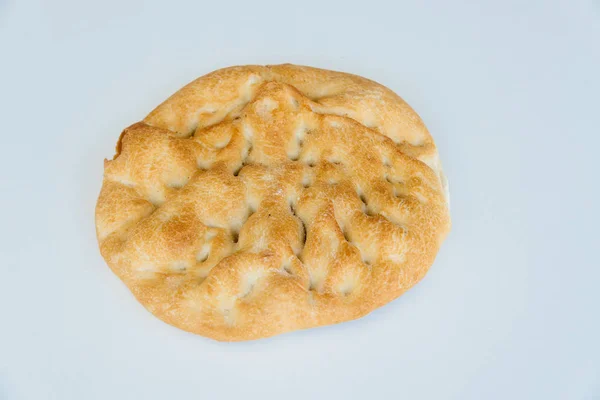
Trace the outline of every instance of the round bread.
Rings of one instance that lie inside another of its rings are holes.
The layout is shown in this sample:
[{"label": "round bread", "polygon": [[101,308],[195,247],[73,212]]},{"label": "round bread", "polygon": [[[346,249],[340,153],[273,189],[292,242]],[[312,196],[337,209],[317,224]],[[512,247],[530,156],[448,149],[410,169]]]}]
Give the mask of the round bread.
[{"label": "round bread", "polygon": [[245,66],[222,69],[199,78],[175,93],[145,118],[122,132],[113,161],[106,160],[103,184],[96,208],[96,229],[101,252],[110,267],[149,311],[167,323],[216,340],[235,341],[263,338],[289,331],[337,323],[358,318],[398,297],[424,277],[450,227],[446,186],[434,142],[418,115],[397,94],[370,80],[349,74],[287,64],[272,66]]}]

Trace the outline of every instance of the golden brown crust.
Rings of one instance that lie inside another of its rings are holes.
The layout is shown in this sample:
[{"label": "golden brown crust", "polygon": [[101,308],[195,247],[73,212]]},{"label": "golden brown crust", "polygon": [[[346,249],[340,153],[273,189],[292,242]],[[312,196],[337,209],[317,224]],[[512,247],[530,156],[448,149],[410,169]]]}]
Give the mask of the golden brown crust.
[{"label": "golden brown crust", "polygon": [[418,115],[397,95],[375,82],[354,75],[286,64],[274,66],[243,66],[217,70],[185,86],[139,122],[126,129],[119,140],[115,160],[105,162],[105,177],[96,210],[97,233],[101,252],[108,264],[148,310],[171,325],[218,340],[251,340],[290,331],[356,319],[397,297],[424,277],[450,227],[444,180],[434,142]]}]

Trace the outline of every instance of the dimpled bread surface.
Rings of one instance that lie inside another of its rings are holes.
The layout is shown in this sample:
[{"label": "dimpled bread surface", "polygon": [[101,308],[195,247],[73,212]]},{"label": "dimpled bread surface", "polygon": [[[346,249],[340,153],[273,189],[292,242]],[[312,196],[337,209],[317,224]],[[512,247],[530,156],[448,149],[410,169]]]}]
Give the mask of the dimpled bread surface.
[{"label": "dimpled bread surface", "polygon": [[450,227],[446,185],[434,142],[418,115],[395,93],[372,81],[350,74],[288,64],[272,66],[244,66],[221,69],[191,82],[152,111],[143,121],[133,124],[120,135],[114,159],[105,161],[104,181],[96,208],[96,230],[102,257],[144,307],[160,319],[184,330],[222,341],[254,340],[296,330],[354,320],[393,300],[418,282],[428,271]]}]

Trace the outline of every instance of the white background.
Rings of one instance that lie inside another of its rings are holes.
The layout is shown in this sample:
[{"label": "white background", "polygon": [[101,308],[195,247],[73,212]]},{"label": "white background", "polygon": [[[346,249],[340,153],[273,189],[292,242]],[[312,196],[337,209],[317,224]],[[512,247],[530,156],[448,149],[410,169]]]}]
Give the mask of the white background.
[{"label": "white background", "polygon": [[[600,399],[600,234],[599,230],[600,60],[600,3],[596,1],[493,1],[382,2],[272,1],[150,2],[53,0],[40,3],[0,0],[0,188],[0,399],[308,399]],[[420,113],[437,142],[451,188],[453,228],[427,278],[400,299],[358,321],[246,343],[223,344],[174,329],[144,311],[104,263],[97,248],[93,221],[95,203],[101,184],[104,158],[111,158],[120,130],[136,121],[185,83],[217,68],[238,64],[291,62],[351,72],[377,80],[399,93]]]}]

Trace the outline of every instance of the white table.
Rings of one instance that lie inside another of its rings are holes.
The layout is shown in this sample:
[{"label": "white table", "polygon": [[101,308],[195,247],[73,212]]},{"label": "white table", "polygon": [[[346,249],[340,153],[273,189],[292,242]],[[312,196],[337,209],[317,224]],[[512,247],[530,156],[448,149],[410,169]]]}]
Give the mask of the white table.
[{"label": "white table", "polygon": [[[58,0],[37,2],[0,0],[0,172],[0,399],[497,399],[591,399],[600,398],[600,235],[599,226],[600,6],[598,1],[510,1],[365,2],[301,1],[162,2],[109,0],[94,2]],[[138,120],[183,84],[217,68],[236,64],[292,62],[351,72],[379,81],[399,93],[420,113],[436,140],[451,187],[453,229],[426,279],[400,299],[360,320],[335,326],[293,333],[258,342],[223,344],[179,331],[147,313],[103,262],[96,245],[93,216],[105,158],[110,158],[121,129]]]}]

